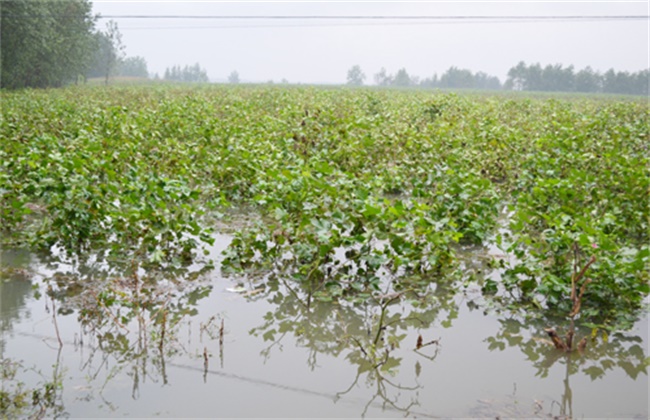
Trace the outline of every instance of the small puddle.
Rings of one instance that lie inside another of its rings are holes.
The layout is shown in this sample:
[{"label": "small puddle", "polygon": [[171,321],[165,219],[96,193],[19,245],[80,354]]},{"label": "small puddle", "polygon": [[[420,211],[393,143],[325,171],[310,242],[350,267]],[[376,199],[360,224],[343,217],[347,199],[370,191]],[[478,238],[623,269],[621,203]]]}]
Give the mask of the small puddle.
[{"label": "small puddle", "polygon": [[[520,417],[603,417],[648,418],[648,322],[647,313],[630,331],[592,340],[584,354],[567,356],[545,342],[544,326],[512,316],[485,313],[478,291],[452,293],[439,286],[432,299],[420,308],[403,298],[387,306],[380,334],[376,330],[381,314],[379,305],[313,303],[309,311],[288,289],[269,280],[264,288],[259,283],[221,277],[218,269],[204,273],[190,271],[178,274],[183,280],[140,277],[137,286],[117,277],[47,264],[31,253],[4,249],[0,253],[4,280],[0,281],[0,350],[3,362],[3,398],[29,391],[27,401],[38,395],[38,403],[21,410],[11,405],[2,416],[95,417]],[[220,235],[211,254],[218,256],[231,239]]]}]

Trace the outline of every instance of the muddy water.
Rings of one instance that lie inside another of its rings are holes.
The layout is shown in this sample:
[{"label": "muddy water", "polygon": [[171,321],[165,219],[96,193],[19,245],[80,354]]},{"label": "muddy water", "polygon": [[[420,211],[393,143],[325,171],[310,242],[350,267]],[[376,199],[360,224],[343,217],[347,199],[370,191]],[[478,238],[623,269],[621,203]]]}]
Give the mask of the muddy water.
[{"label": "muddy water", "polygon": [[[515,316],[486,312],[479,294],[470,290],[453,295],[439,288],[433,299],[419,309],[403,299],[387,306],[379,335],[380,305],[312,303],[309,309],[281,284],[269,281],[264,289],[256,282],[221,277],[219,270],[198,274],[184,273],[182,288],[171,279],[158,280],[154,288],[142,277],[137,285],[106,275],[87,291],[78,285],[93,275],[75,276],[71,267],[47,265],[27,252],[2,250],[3,280],[0,284],[0,347],[3,363],[14,363],[15,376],[3,378],[3,392],[38,391],[45,396],[46,384],[54,384],[48,397],[21,413],[68,417],[475,417],[587,417],[648,418],[648,320],[646,315],[631,331],[606,337],[597,335],[584,354],[561,355],[544,341],[543,323],[526,322]],[[223,235],[213,252],[216,256],[229,240]],[[416,350],[420,335],[423,346]]]}]

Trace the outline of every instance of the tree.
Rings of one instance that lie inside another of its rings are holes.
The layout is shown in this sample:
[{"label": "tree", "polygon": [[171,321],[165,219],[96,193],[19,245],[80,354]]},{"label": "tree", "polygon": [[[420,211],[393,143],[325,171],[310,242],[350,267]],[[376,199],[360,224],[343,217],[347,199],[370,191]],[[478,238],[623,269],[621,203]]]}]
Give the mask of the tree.
[{"label": "tree", "polygon": [[586,92],[599,92],[617,94],[648,95],[649,77],[650,71],[646,70],[635,73],[625,72],[617,72],[613,69],[608,70],[605,74],[596,73],[589,66],[575,73],[573,65],[564,68],[561,64],[547,65],[543,69],[539,63],[527,67],[522,61],[515,67],[511,68],[508,74],[508,79],[504,87],[508,89],[535,90],[539,91]]},{"label": "tree", "polygon": [[479,72],[474,75],[474,89],[497,90],[501,90],[501,83],[498,77],[489,75],[483,72]]},{"label": "tree", "polygon": [[146,60],[143,57],[137,56],[133,57],[129,57],[123,60],[120,64],[118,70],[118,74],[121,76],[125,76],[145,78],[149,77]]},{"label": "tree", "polygon": [[228,77],[228,82],[232,84],[236,84],[240,83],[239,73],[236,71],[232,71]]},{"label": "tree", "polygon": [[58,87],[68,82],[75,81],[86,72],[92,56],[93,42],[93,34],[95,19],[91,14],[92,6],[88,0],[37,1],[33,0],[11,0],[1,2],[0,25],[0,38],[2,42],[0,57],[0,87],[12,89],[28,87]]},{"label": "tree", "polygon": [[434,75],[430,78],[426,78],[422,80],[421,79],[420,86],[428,88],[433,88],[437,87],[439,82],[438,77],[438,75],[434,73]]},{"label": "tree", "polygon": [[411,79],[407,72],[405,68],[401,68],[397,73],[394,78],[392,82],[392,85],[403,87],[405,87],[411,85]]},{"label": "tree", "polygon": [[602,83],[600,75],[594,72],[590,66],[588,66],[584,69],[583,69],[576,73],[575,78],[575,90],[579,92],[599,92],[601,89],[601,85]]},{"label": "tree", "polygon": [[392,84],[392,76],[388,74],[387,75],[386,69],[382,67],[378,73],[374,75],[374,79],[375,83],[379,86],[388,86]]},{"label": "tree", "polygon": [[527,71],[527,67],[525,62],[521,61],[514,67],[510,68],[507,75],[508,76],[505,83],[505,87],[510,90],[520,91],[526,89]]},{"label": "tree", "polygon": [[460,88],[465,89],[474,88],[474,76],[470,70],[462,69],[452,66],[441,76],[439,83],[440,87],[447,88]]},{"label": "tree", "polygon": [[105,32],[99,31],[93,34],[94,44],[94,53],[92,56],[91,65],[87,72],[87,77],[103,77],[105,80],[105,84],[108,84],[110,77],[118,74],[124,59],[124,46],[122,42],[122,37],[116,22],[111,20],[107,23]]},{"label": "tree", "polygon": [[108,85],[109,77],[115,73],[120,63],[124,56],[124,46],[122,43],[122,37],[117,24],[114,20],[109,20],[105,34],[105,42],[108,41],[107,48],[104,49],[104,56],[101,58],[104,65],[105,75],[105,84]]},{"label": "tree", "polygon": [[200,67],[201,66],[197,63],[192,66],[186,66],[182,68],[178,65],[166,69],[164,75],[164,80],[180,82],[204,82],[204,83],[209,81],[206,71]]},{"label": "tree", "polygon": [[353,86],[361,86],[366,78],[366,76],[361,69],[359,65],[355,65],[347,71],[347,84]]}]

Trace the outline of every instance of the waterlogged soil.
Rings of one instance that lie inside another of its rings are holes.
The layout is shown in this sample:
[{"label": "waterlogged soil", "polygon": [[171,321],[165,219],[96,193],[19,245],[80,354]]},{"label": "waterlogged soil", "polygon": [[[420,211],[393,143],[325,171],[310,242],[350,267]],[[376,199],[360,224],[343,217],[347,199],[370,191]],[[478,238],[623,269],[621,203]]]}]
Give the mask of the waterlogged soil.
[{"label": "waterlogged soil", "polygon": [[[549,325],[489,308],[472,288],[452,294],[440,287],[430,304],[416,308],[406,299],[395,299],[382,318],[378,305],[314,302],[308,308],[280,283],[222,276],[218,267],[177,284],[172,277],[152,287],[130,284],[125,280],[89,280],[67,290],[68,297],[47,292],[49,288],[73,277],[70,267],[53,267],[28,252],[4,249],[1,254],[3,279],[0,283],[0,350],[4,366],[3,391],[14,397],[21,392],[50,396],[36,404],[2,414],[72,417],[418,417],[569,417],[648,418],[648,318],[646,314],[626,333],[595,333],[584,353],[562,354],[548,343],[543,328]],[[230,240],[229,236],[218,236],[212,255],[218,257]],[[6,363],[13,363],[15,375],[6,374]]]}]

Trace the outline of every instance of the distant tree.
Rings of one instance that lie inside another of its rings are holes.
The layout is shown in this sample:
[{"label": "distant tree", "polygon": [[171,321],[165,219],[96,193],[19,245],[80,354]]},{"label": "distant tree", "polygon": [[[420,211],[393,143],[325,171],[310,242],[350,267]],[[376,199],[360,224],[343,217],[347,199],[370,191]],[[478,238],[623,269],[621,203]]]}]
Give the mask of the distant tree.
[{"label": "distant tree", "polygon": [[125,59],[121,62],[119,66],[118,73],[121,76],[128,76],[135,77],[148,78],[149,74],[147,69],[147,65],[146,61],[143,57],[137,56],[135,57],[129,57]]},{"label": "distant tree", "polygon": [[87,69],[86,76],[95,78],[98,77],[105,77],[106,59],[109,53],[109,49],[112,48],[111,44],[106,35],[103,32],[99,31],[93,34],[93,42],[94,50],[91,56],[91,62],[89,68]]},{"label": "distant tree", "polygon": [[444,72],[440,78],[439,86],[444,88],[467,89],[474,88],[474,77],[471,71],[465,69],[461,70],[456,67],[452,66],[445,73]]},{"label": "distant tree", "polygon": [[527,77],[526,90],[540,91],[544,90],[543,77],[543,69],[539,63],[528,66]]},{"label": "distant tree", "polygon": [[635,80],[634,81],[635,86],[634,90],[634,94],[648,96],[650,96],[650,69],[645,69],[634,74],[633,76]]},{"label": "distant tree", "polygon": [[590,66],[588,66],[575,74],[575,79],[574,83],[576,91],[581,92],[597,92],[601,91],[602,87],[602,79],[600,75],[594,72]]},{"label": "distant tree", "polygon": [[508,89],[535,91],[590,92],[600,92],[618,94],[648,95],[648,90],[650,70],[646,70],[634,73],[626,72],[617,72],[613,69],[608,70],[605,74],[594,72],[589,66],[575,73],[573,66],[564,67],[559,64],[542,67],[539,63],[527,66],[521,61],[517,66],[510,69],[508,73],[508,78],[504,87]]},{"label": "distant tree", "polygon": [[122,36],[115,21],[111,20],[107,23],[105,31],[99,31],[94,34],[94,53],[92,56],[91,65],[87,72],[87,77],[103,77],[105,80],[105,84],[108,84],[110,78],[118,73],[124,58],[124,46],[122,42]]},{"label": "distant tree", "polygon": [[289,82],[286,78],[282,78],[284,79],[281,79],[281,83],[284,84],[289,84]]},{"label": "distant tree", "polygon": [[518,91],[526,89],[527,77],[527,67],[524,61],[520,61],[516,66],[511,68],[508,72],[504,88],[505,87],[510,90],[514,90]]},{"label": "distant tree", "polygon": [[108,20],[105,37],[109,44],[109,48],[104,51],[105,55],[102,59],[105,66],[105,84],[107,85],[109,81],[109,77],[116,73],[121,61],[124,57],[124,46],[122,42],[122,37],[117,24],[114,20]]},{"label": "distant tree", "polygon": [[85,74],[91,60],[93,45],[93,34],[95,19],[91,14],[92,6],[89,0],[69,0],[51,1],[14,0],[0,2],[0,37],[1,41],[0,56],[0,87],[12,89],[27,87],[56,87],[78,79]]},{"label": "distant tree", "polygon": [[491,76],[483,72],[479,72],[474,75],[474,89],[494,90],[498,90],[502,88],[501,82],[500,82],[499,78],[495,76]]},{"label": "distant tree", "polygon": [[381,86],[387,86],[391,85],[393,80],[391,75],[387,74],[386,69],[382,67],[379,72],[374,75],[374,80],[376,85]]},{"label": "distant tree", "polygon": [[439,75],[435,74],[430,78],[425,78],[420,81],[420,86],[428,88],[433,88],[438,86],[438,76]]},{"label": "distant tree", "polygon": [[163,79],[168,81],[183,82],[201,82],[205,83],[209,81],[206,71],[200,67],[201,66],[197,63],[192,66],[186,66],[182,68],[178,65],[166,69],[164,75]]},{"label": "distant tree", "polygon": [[353,86],[361,86],[366,78],[366,76],[361,69],[359,65],[355,65],[349,69],[347,73],[347,84]]},{"label": "distant tree", "polygon": [[442,88],[457,89],[484,89],[497,90],[501,88],[501,83],[497,77],[489,75],[483,72],[473,73],[467,69],[460,69],[454,66],[452,66],[441,76],[437,85]]},{"label": "distant tree", "polygon": [[232,71],[228,77],[228,82],[232,84],[236,84],[240,83],[239,73],[236,71]]},{"label": "distant tree", "polygon": [[391,84],[395,86],[405,87],[406,86],[410,86],[412,82],[410,77],[407,72],[405,68],[401,68],[396,74]]},{"label": "distant tree", "polygon": [[[559,91],[570,92],[574,90],[574,82],[573,65],[566,68],[559,64],[553,65],[549,64],[542,69],[539,82],[534,84],[534,90],[545,91]],[[541,66],[535,64],[534,68],[541,67]]]}]

